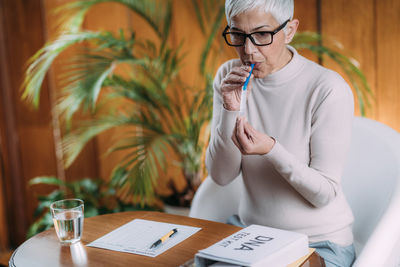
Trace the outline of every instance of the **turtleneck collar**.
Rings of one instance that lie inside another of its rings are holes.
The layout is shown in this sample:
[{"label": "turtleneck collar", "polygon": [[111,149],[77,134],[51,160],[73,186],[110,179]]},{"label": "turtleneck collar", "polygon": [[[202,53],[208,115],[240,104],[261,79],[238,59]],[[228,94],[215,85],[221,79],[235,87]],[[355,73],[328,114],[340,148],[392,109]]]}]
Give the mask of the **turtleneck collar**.
[{"label": "turtleneck collar", "polygon": [[287,64],[277,71],[268,75],[267,76],[263,78],[255,79],[255,81],[261,83],[259,84],[269,86],[273,85],[275,86],[284,83],[288,81],[294,77],[300,72],[305,63],[302,59],[302,58],[295,49],[291,46],[287,45],[287,48],[291,51],[292,55],[293,55],[291,59]]}]

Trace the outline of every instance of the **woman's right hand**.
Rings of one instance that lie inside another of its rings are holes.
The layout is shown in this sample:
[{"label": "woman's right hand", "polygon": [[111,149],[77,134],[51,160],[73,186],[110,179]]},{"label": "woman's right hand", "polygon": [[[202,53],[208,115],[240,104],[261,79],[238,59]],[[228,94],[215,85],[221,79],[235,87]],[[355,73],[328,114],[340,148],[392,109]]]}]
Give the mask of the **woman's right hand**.
[{"label": "woman's right hand", "polygon": [[[240,107],[241,90],[244,83],[250,72],[251,68],[250,66],[242,65],[242,66],[233,68],[222,81],[221,86],[221,90],[223,101],[224,108],[230,111],[239,111]],[[251,77],[248,85],[246,89],[250,91],[251,87]]]}]

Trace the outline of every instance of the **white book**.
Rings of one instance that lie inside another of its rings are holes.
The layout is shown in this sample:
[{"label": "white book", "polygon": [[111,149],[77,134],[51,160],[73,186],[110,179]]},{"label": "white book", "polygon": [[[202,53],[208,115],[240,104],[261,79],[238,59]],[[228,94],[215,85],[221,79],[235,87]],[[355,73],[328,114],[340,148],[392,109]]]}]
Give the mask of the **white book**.
[{"label": "white book", "polygon": [[[232,264],[232,265],[257,267],[261,266],[284,267],[309,254],[308,242],[308,238],[305,234],[257,225],[251,225],[241,230],[205,249],[199,251],[195,257],[196,266],[202,267],[205,266],[230,266],[228,265],[218,265],[224,263]],[[217,265],[211,265],[216,263]]]}]

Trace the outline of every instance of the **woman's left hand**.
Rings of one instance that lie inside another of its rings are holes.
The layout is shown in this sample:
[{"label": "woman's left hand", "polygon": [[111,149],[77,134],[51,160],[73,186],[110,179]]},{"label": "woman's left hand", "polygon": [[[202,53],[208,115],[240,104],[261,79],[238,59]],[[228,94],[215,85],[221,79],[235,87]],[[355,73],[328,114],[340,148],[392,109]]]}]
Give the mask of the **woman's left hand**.
[{"label": "woman's left hand", "polygon": [[269,136],[256,130],[250,125],[245,117],[242,116],[237,118],[235,128],[232,135],[232,139],[234,143],[239,149],[243,155],[262,155],[267,153],[271,150],[275,143],[275,140]]}]

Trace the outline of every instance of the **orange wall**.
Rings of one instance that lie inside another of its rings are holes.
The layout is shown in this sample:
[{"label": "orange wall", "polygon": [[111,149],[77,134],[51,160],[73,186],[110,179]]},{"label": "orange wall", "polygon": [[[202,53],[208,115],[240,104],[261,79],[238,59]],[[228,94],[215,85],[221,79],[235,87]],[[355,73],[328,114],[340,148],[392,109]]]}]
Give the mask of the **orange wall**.
[{"label": "orange wall", "polygon": [[[397,74],[400,66],[400,52],[397,48],[400,41],[400,1],[394,0],[385,0],[381,1],[367,0],[360,1],[336,0],[334,1],[322,1],[322,32],[327,35],[332,36],[344,45],[349,54],[359,61],[361,69],[365,74],[374,94],[374,101],[366,116],[386,124],[400,132],[400,76]],[[327,67],[337,70],[339,69],[328,61]]]}]

